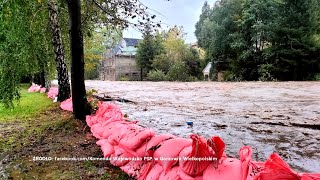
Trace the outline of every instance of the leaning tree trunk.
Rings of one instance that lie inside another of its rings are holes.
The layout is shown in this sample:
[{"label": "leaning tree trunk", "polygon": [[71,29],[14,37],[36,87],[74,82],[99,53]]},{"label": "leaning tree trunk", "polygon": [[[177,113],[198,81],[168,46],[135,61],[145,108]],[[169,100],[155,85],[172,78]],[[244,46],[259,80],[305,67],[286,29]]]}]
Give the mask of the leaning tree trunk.
[{"label": "leaning tree trunk", "polygon": [[58,74],[58,84],[59,86],[58,101],[63,101],[69,98],[70,96],[70,86],[67,68],[65,61],[65,56],[64,47],[62,43],[61,33],[59,20],[58,15],[58,7],[55,1],[56,0],[49,0],[48,3],[49,16],[50,24],[52,32],[52,41],[54,48],[56,66]]},{"label": "leaning tree trunk", "polygon": [[72,94],[73,111],[76,119],[85,120],[85,116],[88,112],[89,108],[86,97],[86,93],[84,79],[84,56],[83,39],[81,25],[81,9],[80,0],[68,0],[69,21],[70,31],[70,37],[71,57],[72,61],[71,72]]}]

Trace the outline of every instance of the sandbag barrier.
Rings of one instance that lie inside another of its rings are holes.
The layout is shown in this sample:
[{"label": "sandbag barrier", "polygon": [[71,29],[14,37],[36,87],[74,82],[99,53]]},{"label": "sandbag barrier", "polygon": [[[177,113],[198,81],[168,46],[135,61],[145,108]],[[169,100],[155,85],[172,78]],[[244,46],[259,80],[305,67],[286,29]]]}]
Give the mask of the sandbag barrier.
[{"label": "sandbag barrier", "polygon": [[[257,162],[252,159],[252,148],[248,146],[242,147],[239,151],[239,159],[233,158],[229,158],[224,152],[225,144],[220,137],[214,136],[208,139],[195,134],[190,135],[190,139],[182,138],[169,134],[155,134],[154,130],[137,125],[137,121],[131,121],[124,117],[118,105],[101,102],[98,109],[94,115],[90,115],[86,117],[86,123],[89,126],[93,136],[99,140],[95,143],[100,147],[104,157],[110,160],[110,163],[121,168],[125,172],[131,176],[135,177],[139,180],[238,180],[320,180],[320,173],[298,173],[292,170],[289,166],[278,154],[274,153],[264,162]],[[71,98],[61,103],[60,107],[65,110],[72,111],[72,100]]]},{"label": "sandbag barrier", "polygon": [[[40,85],[38,85],[34,83],[32,83],[32,85],[28,88],[28,92],[37,92],[44,93],[46,92],[46,88],[45,88]],[[55,99],[58,95],[58,88],[54,87],[51,87],[48,92],[48,94],[47,92],[48,98],[53,99]]]}]

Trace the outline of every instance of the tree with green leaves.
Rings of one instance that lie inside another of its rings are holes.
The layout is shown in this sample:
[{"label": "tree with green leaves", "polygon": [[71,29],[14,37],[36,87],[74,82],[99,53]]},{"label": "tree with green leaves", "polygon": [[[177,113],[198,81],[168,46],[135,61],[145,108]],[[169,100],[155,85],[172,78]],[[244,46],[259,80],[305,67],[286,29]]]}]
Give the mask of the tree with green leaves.
[{"label": "tree with green leaves", "polygon": [[162,42],[162,38],[160,34],[154,35],[153,34],[148,24],[143,35],[143,40],[139,43],[137,52],[136,56],[136,60],[137,64],[140,69],[140,74],[141,82],[143,79],[152,68],[152,62],[157,55],[161,54],[164,48],[163,49]]},{"label": "tree with green leaves", "polygon": [[[66,5],[69,9],[59,14],[54,14],[58,11],[52,10],[52,6],[46,4],[51,2],[55,5],[54,1],[48,0],[30,1],[32,0],[20,1],[9,0],[0,3],[0,28],[0,55],[1,59],[0,66],[0,82],[1,102],[8,106],[12,105],[12,101],[19,98],[19,85],[21,77],[28,75],[50,70],[52,66],[52,61],[45,62],[46,59],[51,59],[55,51],[58,59],[57,63],[59,79],[64,82],[58,85],[68,87],[67,74],[67,67],[68,61],[63,62],[64,57],[68,57],[68,53],[64,55],[61,40],[70,37],[70,41],[71,55],[72,59],[71,63],[72,91],[75,117],[84,120],[87,105],[86,100],[86,95],[84,83],[83,39],[82,32],[89,35],[92,30],[101,25],[107,25],[110,27],[123,29],[130,25],[138,29],[142,29],[147,22],[152,28],[160,25],[153,22],[155,15],[148,13],[147,7],[135,0],[124,1],[116,0],[99,0],[83,1],[81,5],[79,0],[57,0],[56,5],[64,10]],[[48,29],[49,20],[54,20],[55,22],[51,23],[53,35],[40,33],[44,29]],[[39,47],[43,47],[50,53],[38,53]],[[47,44],[51,41],[47,41],[53,37],[54,49]],[[60,100],[67,98],[69,93],[62,93]],[[48,14],[48,8],[43,7],[49,7],[51,19],[42,15]],[[29,43],[38,44],[37,49],[33,48]],[[137,19],[137,23],[131,23],[128,19]],[[47,36],[45,38],[36,38],[39,34]],[[69,15],[70,22],[66,21],[65,15]],[[59,30],[57,18],[61,18]],[[66,44],[65,52],[68,52],[69,46]],[[81,18],[81,13],[84,13],[84,19]],[[36,27],[31,24],[42,24]],[[62,33],[59,38],[59,31]],[[40,18],[35,18],[40,14]],[[83,5],[83,11],[80,10]]]},{"label": "tree with green leaves", "polygon": [[251,0],[221,0],[216,2],[212,8],[205,2],[202,13],[196,27],[195,33],[200,46],[206,50],[207,58],[212,59],[215,73],[219,71],[226,71],[226,80],[237,80],[241,79],[250,80],[301,80],[312,79],[319,71],[319,47],[317,38],[319,33],[319,2],[312,0],[297,0],[293,1],[285,0],[263,0],[259,1]]}]

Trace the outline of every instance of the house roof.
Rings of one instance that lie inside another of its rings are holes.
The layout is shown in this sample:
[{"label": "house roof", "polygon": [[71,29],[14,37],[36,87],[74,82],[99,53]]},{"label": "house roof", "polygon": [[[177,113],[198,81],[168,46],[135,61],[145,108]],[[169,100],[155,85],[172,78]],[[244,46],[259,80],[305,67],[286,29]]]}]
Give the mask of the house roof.
[{"label": "house roof", "polygon": [[131,46],[136,47],[138,44],[140,40],[141,39],[129,38],[123,38],[126,43],[126,46]]},{"label": "house roof", "polygon": [[123,38],[117,45],[110,50],[109,51],[106,56],[108,58],[110,58],[116,55],[121,56],[135,56],[136,54],[137,48],[136,48],[140,40],[141,39],[127,38]]},{"label": "house roof", "polygon": [[124,47],[119,50],[121,51],[118,51],[117,55],[120,56],[135,56],[137,51],[137,48],[133,47],[134,46],[130,46],[128,47]]},{"label": "house roof", "polygon": [[209,62],[205,68],[204,67],[203,73],[205,74],[209,74],[210,72],[210,70],[212,66],[212,62]]}]

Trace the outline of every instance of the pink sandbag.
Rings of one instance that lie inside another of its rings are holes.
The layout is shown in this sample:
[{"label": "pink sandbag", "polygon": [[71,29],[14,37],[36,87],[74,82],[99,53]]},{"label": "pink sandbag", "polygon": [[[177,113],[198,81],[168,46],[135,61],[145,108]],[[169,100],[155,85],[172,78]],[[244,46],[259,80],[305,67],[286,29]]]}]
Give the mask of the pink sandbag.
[{"label": "pink sandbag", "polygon": [[62,102],[61,103],[60,105],[61,109],[68,111],[73,112],[72,98],[70,98]]},{"label": "pink sandbag", "polygon": [[113,104],[111,104],[103,102],[104,103],[99,104],[98,110],[96,111],[95,115],[91,115],[88,119],[86,119],[88,126],[90,127],[99,122],[102,123],[107,123],[110,121],[119,121],[123,120],[123,116],[119,107]]},{"label": "pink sandbag", "polygon": [[102,147],[101,148],[101,149],[104,155],[104,158],[106,158],[110,156],[110,155],[114,153],[114,147],[110,144],[109,144],[107,139],[102,139],[96,142],[96,144]]},{"label": "pink sandbag", "polygon": [[48,92],[48,98],[52,99],[56,99],[54,98],[58,96],[58,91],[59,93],[58,88],[54,87],[51,87]]},{"label": "pink sandbag", "polygon": [[[163,171],[163,169],[161,165],[157,163],[158,164],[155,164],[146,177],[145,180],[158,180],[160,175]],[[141,180],[143,180],[142,178]]]},{"label": "pink sandbag", "polygon": [[41,86],[40,86],[36,84],[32,83],[33,84],[29,87],[28,92],[36,92],[40,91]]},{"label": "pink sandbag", "polygon": [[255,178],[255,179],[264,180],[276,180],[280,179],[287,180],[298,180],[301,178],[299,174],[292,170],[286,162],[282,160],[280,156],[278,154],[274,153],[272,154],[271,154],[269,158],[265,163],[265,167]]},{"label": "pink sandbag", "polygon": [[121,129],[121,134],[123,134],[123,135],[120,140],[119,143],[122,147],[127,148],[125,149],[135,150],[140,147],[143,143],[145,143],[151,139],[155,134],[154,130],[149,128],[144,128],[140,126],[135,124],[131,124]]},{"label": "pink sandbag", "polygon": [[139,148],[136,151],[136,152],[139,156],[148,157],[152,157],[154,153],[154,152],[157,148],[157,147],[160,143],[165,141],[171,139],[175,138],[176,136],[169,134],[162,134],[160,135],[156,135],[152,137],[149,141],[144,144]]},{"label": "pink sandbag", "polygon": [[208,144],[212,149],[215,153],[215,158],[217,158],[217,161],[220,161],[221,158],[227,158],[227,157],[224,152],[225,148],[225,144],[223,140],[218,136],[214,136],[212,137],[208,140]]},{"label": "pink sandbag", "polygon": [[129,175],[134,177],[138,177],[140,174],[140,172],[142,168],[145,164],[145,162],[143,161],[132,161],[128,162],[125,166],[120,167],[123,171]]},{"label": "pink sandbag", "polygon": [[126,150],[117,146],[114,146],[114,152],[111,156],[111,158],[110,163],[114,165],[114,166],[118,166],[120,167],[125,165],[131,160],[129,159],[134,157],[134,156],[126,151]]},{"label": "pink sandbag", "polygon": [[86,122],[89,127],[91,127],[95,124],[97,123],[95,121],[94,123],[92,117],[95,117],[91,115],[87,115],[86,118]]},{"label": "pink sandbag", "polygon": [[179,171],[179,166],[176,166],[172,168],[166,173],[164,171],[160,174],[159,179],[160,180],[182,180],[179,175],[178,173]]},{"label": "pink sandbag", "polygon": [[111,134],[115,135],[115,136],[119,134],[120,129],[128,123],[123,121],[124,122],[112,122],[108,124],[105,124],[105,125],[101,123],[94,124],[91,128],[91,133],[92,131],[93,136],[99,139],[108,139],[108,138]]},{"label": "pink sandbag", "polygon": [[40,93],[45,93],[46,92],[46,88],[40,88]]},{"label": "pink sandbag", "polygon": [[218,168],[214,162],[210,164],[203,174],[203,180],[211,180],[215,179],[224,180],[241,180],[242,176],[241,169],[241,161],[237,159],[233,158],[225,158],[221,159],[221,164],[218,165]]},{"label": "pink sandbag", "polygon": [[140,171],[140,173],[138,177],[138,180],[145,180],[151,170],[157,163],[156,161],[152,160],[150,161],[145,161],[145,162]]},{"label": "pink sandbag", "polygon": [[254,179],[254,176],[260,172],[264,167],[264,162],[256,162],[252,161],[252,148],[248,146],[245,146],[240,149],[239,154],[240,159],[241,163],[242,171],[242,180],[250,180]]},{"label": "pink sandbag", "polygon": [[[131,137],[132,139],[135,132],[139,132],[144,130],[144,128],[136,124],[130,124],[122,126],[120,130],[115,133],[112,133],[109,137],[108,139],[110,143],[114,145],[118,145],[119,144],[121,139],[125,136],[129,135],[133,136]],[[130,149],[132,148],[125,147],[125,149]]]},{"label": "pink sandbag", "polygon": [[[123,127],[129,125],[127,124],[131,124],[131,122],[121,121],[113,121],[115,122],[105,123],[103,123],[107,125],[104,125],[104,130],[102,134],[101,135],[102,138],[106,139],[110,137],[111,135],[115,136],[119,136],[120,135],[120,131]],[[116,145],[118,144],[116,141],[116,144],[113,140],[114,137],[109,139],[113,141],[110,141],[109,140],[109,144],[110,142],[114,145]]]},{"label": "pink sandbag", "polygon": [[[189,136],[192,140],[192,146],[186,148],[181,151],[179,155],[180,159],[179,165],[181,170],[185,172],[187,174],[193,177],[195,177],[199,175],[202,175],[203,171],[211,164],[212,160],[215,160],[214,155],[212,149],[208,146],[206,138],[193,134]],[[184,159],[189,157],[189,160]],[[199,160],[194,160],[197,159]]]},{"label": "pink sandbag", "polygon": [[120,109],[117,105],[108,103],[102,103],[99,107],[98,111],[96,112],[96,116],[102,117],[106,117],[105,118],[100,120],[99,118],[98,122],[99,122],[111,119],[116,119],[120,120],[123,119],[123,115]]},{"label": "pink sandbag", "polygon": [[300,176],[301,176],[301,180],[320,180],[320,174],[310,173],[301,173]]},{"label": "pink sandbag", "polygon": [[181,151],[183,149],[188,146],[191,146],[192,142],[192,140],[191,139],[179,138],[175,138],[163,142],[159,144],[161,146],[155,151],[153,156],[158,163],[162,166],[165,172],[168,172],[170,169],[172,167],[177,163],[179,158],[179,154]]},{"label": "pink sandbag", "polygon": [[202,175],[196,176],[194,177],[187,174],[179,168],[178,170],[178,174],[181,179],[184,180],[203,180],[203,176]]}]

